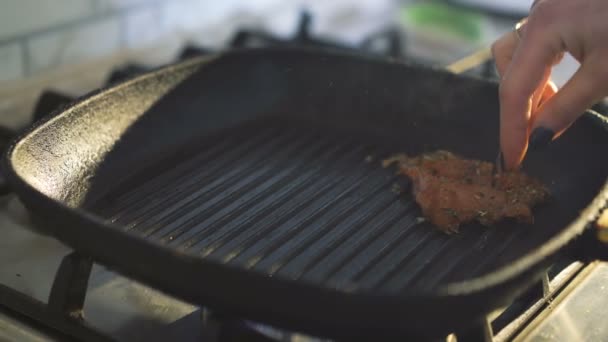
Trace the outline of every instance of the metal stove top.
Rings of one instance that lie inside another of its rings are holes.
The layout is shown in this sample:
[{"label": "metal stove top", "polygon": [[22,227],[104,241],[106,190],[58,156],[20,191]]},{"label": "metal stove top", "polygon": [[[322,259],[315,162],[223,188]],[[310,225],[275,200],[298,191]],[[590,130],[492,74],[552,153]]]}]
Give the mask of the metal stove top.
[{"label": "metal stove top", "polygon": [[[0,249],[0,340],[17,341],[61,341],[72,340],[105,341],[115,340],[126,341],[138,340],[155,341],[318,341],[322,340],[211,312],[173,298],[153,289],[119,275],[56,241],[35,231],[26,210],[10,191],[0,183],[0,225],[3,234]],[[470,330],[446,337],[448,341],[509,341],[608,340],[608,329],[603,322],[603,309],[608,303],[606,284],[608,277],[608,265],[601,263],[586,264],[564,261],[554,266],[539,283],[511,305],[490,315],[485,323]],[[390,28],[377,33],[356,47],[316,39],[309,34],[310,16],[303,14],[298,31],[293,39],[281,39],[263,32],[243,30],[237,33],[231,42],[231,46],[264,46],[282,44],[292,44],[349,49],[358,48],[362,52],[388,55],[394,58],[405,58],[403,43],[398,31]],[[34,119],[45,115],[73,98],[58,91],[49,90],[42,94],[34,110]],[[129,64],[115,70],[108,80],[110,84],[146,71],[149,67],[136,64]],[[209,49],[188,45],[178,57],[183,59],[208,53]],[[483,77],[496,77],[492,64],[487,64],[472,71]],[[0,136],[11,136],[9,130]]]}]

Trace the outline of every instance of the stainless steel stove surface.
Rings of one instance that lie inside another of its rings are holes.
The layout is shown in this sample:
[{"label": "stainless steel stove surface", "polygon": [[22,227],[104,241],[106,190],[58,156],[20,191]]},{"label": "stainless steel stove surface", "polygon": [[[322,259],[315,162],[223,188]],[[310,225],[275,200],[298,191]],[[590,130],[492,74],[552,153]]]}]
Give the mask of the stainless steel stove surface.
[{"label": "stainless steel stove surface", "polygon": [[[105,341],[113,340],[128,341],[304,341],[318,339],[230,317],[220,316],[206,310],[175,299],[144,285],[121,276],[35,230],[27,211],[10,191],[4,191],[9,193],[0,197],[0,225],[2,232],[0,243],[0,341],[59,341],[72,340]],[[586,264],[566,261],[554,266],[545,279],[508,307],[494,313],[488,317],[488,324],[445,338],[452,341],[563,341],[608,341],[608,329],[605,324],[605,309],[608,305],[608,265],[601,263]],[[262,32],[241,31],[235,35],[232,44],[237,46],[286,44],[299,44],[348,48],[325,41],[321,42],[308,35],[309,16],[303,15],[295,40],[285,41]],[[363,43],[362,50],[403,58],[403,41],[395,29],[381,32]],[[45,115],[72,97],[50,89],[41,96],[33,114],[37,117]],[[143,65],[132,64],[115,70],[108,82],[115,82],[147,70]],[[190,46],[183,50],[180,59],[208,53],[208,49]],[[476,70],[484,77],[497,77],[489,64]]]},{"label": "stainless steel stove surface", "polygon": [[[35,325],[28,328],[21,325],[33,324],[15,317],[14,309],[27,311],[33,308],[13,308],[17,303],[5,297],[14,295],[10,289],[14,289],[36,301],[45,303],[49,297],[55,276],[63,258],[71,253],[70,249],[53,239],[29,230],[28,217],[13,194],[2,198],[0,209],[0,223],[4,237],[1,243],[0,252],[1,267],[0,272],[0,293],[2,305],[11,307],[1,313],[5,317],[13,316],[9,319],[0,319],[0,324],[6,327],[0,330],[0,335],[9,340],[21,341],[25,340],[38,341],[50,339],[64,340],[64,336],[55,332],[37,333]],[[86,321],[100,330],[122,340],[130,340],[148,337],[160,337],[158,329],[168,332],[166,325],[174,324],[185,316],[194,312],[196,307],[173,299],[159,292],[129,280],[114,273],[98,265],[94,265],[89,279],[84,307]],[[167,340],[163,338],[156,340]]]}]

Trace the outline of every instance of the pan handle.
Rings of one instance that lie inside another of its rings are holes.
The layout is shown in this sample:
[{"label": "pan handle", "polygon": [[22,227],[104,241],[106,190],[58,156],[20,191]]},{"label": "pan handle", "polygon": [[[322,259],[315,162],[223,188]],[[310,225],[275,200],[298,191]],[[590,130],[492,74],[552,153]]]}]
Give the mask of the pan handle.
[{"label": "pan handle", "polygon": [[484,48],[477,50],[471,54],[461,59],[446,66],[445,67],[446,70],[453,73],[458,74],[462,73],[480,65],[492,59],[492,54],[491,47],[484,47]]},{"label": "pan handle", "polygon": [[604,260],[604,261],[608,260],[608,208],[604,208],[600,213],[597,220],[594,222],[595,229],[589,229],[594,232],[594,239],[596,242],[597,248],[602,250],[599,252],[598,259]]},{"label": "pan handle", "polygon": [[595,226],[597,230],[596,235],[597,235],[597,239],[603,243],[608,245],[608,208],[605,208],[600,214],[596,222],[595,221]]},{"label": "pan handle", "polygon": [[573,242],[570,255],[577,260],[588,262],[595,261],[595,260],[608,261],[608,208],[604,208],[600,213],[596,221],[590,223],[591,227],[587,227],[581,236]]}]

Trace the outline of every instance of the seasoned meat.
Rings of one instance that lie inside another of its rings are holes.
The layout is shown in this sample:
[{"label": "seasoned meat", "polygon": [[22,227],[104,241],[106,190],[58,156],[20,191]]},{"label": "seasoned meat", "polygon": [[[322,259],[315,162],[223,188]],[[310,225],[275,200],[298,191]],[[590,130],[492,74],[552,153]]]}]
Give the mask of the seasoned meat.
[{"label": "seasoned meat", "polygon": [[488,162],[465,159],[450,152],[440,150],[435,152],[414,157],[408,157],[404,155],[396,155],[383,161],[384,168],[396,163],[399,167],[399,173],[407,176],[413,181],[413,193],[426,218],[439,228],[448,233],[456,232],[461,224],[476,221],[486,226],[490,226],[505,218],[509,218],[526,223],[533,223],[531,208],[547,199],[549,195],[548,189],[540,182],[518,171],[493,174],[494,166]]}]

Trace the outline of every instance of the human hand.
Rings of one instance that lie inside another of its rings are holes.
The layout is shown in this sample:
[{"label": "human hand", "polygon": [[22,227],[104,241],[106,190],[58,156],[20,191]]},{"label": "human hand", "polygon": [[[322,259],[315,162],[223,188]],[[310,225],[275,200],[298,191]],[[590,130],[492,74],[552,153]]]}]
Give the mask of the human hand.
[{"label": "human hand", "polygon": [[[519,37],[515,31],[507,33],[493,44],[492,49],[498,71],[501,76],[499,96],[500,100],[500,142],[505,168],[510,169],[516,168],[522,161],[528,148],[532,149],[547,144],[566,130],[583,112],[608,94],[608,0],[536,0],[526,22],[519,31]],[[580,68],[559,91],[550,80],[551,68],[560,60],[564,52],[568,52],[581,63]]]}]

